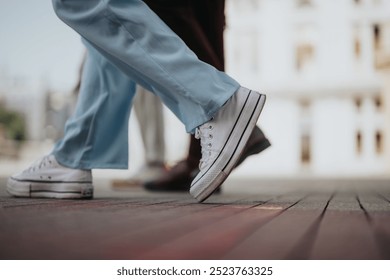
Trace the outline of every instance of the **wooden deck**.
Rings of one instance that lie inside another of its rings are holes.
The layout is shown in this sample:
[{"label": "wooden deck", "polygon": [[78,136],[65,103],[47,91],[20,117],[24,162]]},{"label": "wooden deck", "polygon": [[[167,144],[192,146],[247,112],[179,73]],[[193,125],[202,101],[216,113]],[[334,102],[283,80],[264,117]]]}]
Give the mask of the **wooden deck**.
[{"label": "wooden deck", "polygon": [[297,180],[230,180],[225,183],[222,194],[213,196],[203,204],[196,203],[187,193],[149,193],[137,188],[119,192],[111,190],[109,181],[101,180],[96,181],[95,199],[90,200],[15,199],[8,196],[5,191],[5,180],[0,180],[0,259],[390,259],[390,180],[317,180],[311,179]]}]

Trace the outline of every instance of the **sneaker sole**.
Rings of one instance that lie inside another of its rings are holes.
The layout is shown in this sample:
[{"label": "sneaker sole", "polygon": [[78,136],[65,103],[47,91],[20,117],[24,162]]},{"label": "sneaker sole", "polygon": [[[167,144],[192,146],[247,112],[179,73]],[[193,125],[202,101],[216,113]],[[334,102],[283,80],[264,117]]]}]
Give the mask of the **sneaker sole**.
[{"label": "sneaker sole", "polygon": [[93,197],[93,187],[92,182],[54,182],[30,181],[22,181],[11,177],[7,183],[7,189],[8,193],[15,197],[36,198],[45,198],[68,199],[89,199]]},{"label": "sneaker sole", "polygon": [[226,179],[236,165],[255,126],[265,103],[266,96],[257,92],[250,91],[247,100],[242,108],[241,112],[220,154],[214,162],[203,175],[203,176],[193,183],[190,190],[191,195],[200,202],[202,202],[208,198]]}]

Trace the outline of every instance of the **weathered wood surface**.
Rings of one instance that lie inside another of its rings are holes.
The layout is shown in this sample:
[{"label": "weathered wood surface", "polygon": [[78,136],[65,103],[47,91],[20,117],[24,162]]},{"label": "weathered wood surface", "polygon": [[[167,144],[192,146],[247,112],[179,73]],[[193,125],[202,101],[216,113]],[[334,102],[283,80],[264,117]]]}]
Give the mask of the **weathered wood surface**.
[{"label": "weathered wood surface", "polygon": [[390,181],[385,179],[317,180],[312,179],[276,180],[244,180],[232,179],[225,183],[222,194],[213,196],[203,204],[196,203],[187,193],[151,193],[135,188],[120,192],[112,190],[108,181],[97,180],[94,200],[83,200],[19,199],[9,197],[5,191],[5,180],[0,180],[0,259],[390,259]]}]

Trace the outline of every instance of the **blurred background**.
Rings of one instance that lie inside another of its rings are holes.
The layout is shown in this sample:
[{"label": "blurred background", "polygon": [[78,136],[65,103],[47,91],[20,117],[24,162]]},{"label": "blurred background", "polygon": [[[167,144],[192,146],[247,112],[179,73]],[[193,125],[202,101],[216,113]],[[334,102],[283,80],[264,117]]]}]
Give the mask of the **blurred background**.
[{"label": "blurred background", "polygon": [[[245,86],[267,93],[268,101],[259,123],[272,142],[272,147],[256,157],[251,157],[235,171],[232,176],[244,177],[390,177],[390,0],[226,0],[226,20],[225,43],[227,72]],[[77,34],[56,18],[51,6],[51,1],[0,0],[0,176],[7,176],[23,168],[50,151],[53,145],[62,135],[65,122],[72,111],[77,98],[75,91],[84,49]],[[165,109],[167,157],[171,164],[185,156],[188,143],[183,127],[169,111]],[[113,177],[126,177],[143,164],[143,153],[138,125],[133,115],[130,119],[130,171],[94,171],[96,176]]]}]

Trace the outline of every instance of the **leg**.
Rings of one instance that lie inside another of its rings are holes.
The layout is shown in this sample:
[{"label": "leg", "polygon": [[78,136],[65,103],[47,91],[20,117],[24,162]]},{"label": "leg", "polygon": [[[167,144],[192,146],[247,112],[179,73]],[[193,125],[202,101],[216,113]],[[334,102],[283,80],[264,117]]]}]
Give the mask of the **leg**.
[{"label": "leg", "polygon": [[[224,66],[223,51],[223,41],[224,15],[224,0],[218,0],[214,1],[202,0],[161,1],[157,0],[144,0],[150,7],[195,53],[199,59],[212,65],[219,70],[223,70]],[[188,156],[185,160],[180,161],[167,172],[163,174],[160,178],[145,183],[146,189],[154,191],[186,191],[190,188],[190,184],[192,180],[199,171],[198,167],[201,156],[200,140],[191,135]],[[218,44],[213,42],[218,41]]]},{"label": "leg", "polygon": [[[221,2],[221,0],[212,1],[194,0],[167,0],[163,1],[159,0],[145,0],[144,2],[149,5],[152,10],[179,36],[196,55],[200,60],[209,64],[221,71],[223,71],[223,53],[221,58],[220,53],[216,53],[215,47],[209,37],[222,37],[223,28],[219,30],[213,26],[214,22],[206,23],[202,24],[200,17],[207,18],[218,17],[220,12],[224,14],[224,9],[214,10],[208,9],[208,3]],[[205,29],[211,34],[207,34]]]},{"label": "leg", "polygon": [[130,112],[130,106],[135,90],[135,83],[131,80],[86,42],[88,53],[83,71],[80,91],[76,108],[74,114],[67,122],[63,139],[58,142],[54,148],[53,153],[58,161],[62,164],[68,167],[82,169],[105,168],[128,169],[128,120]]},{"label": "leg", "polygon": [[[223,35],[225,24],[225,0],[216,0],[212,1],[206,0],[168,1],[162,2],[158,0],[146,0],[145,2],[150,6],[175,33],[181,37],[184,41],[198,56],[202,60],[212,65],[220,70],[224,70],[224,52]],[[191,135],[188,155],[186,159],[179,162],[159,178],[145,183],[145,188],[152,191],[185,191],[190,188],[190,184],[199,170],[198,167],[201,155],[200,141]],[[256,154],[267,148],[270,144],[257,126],[250,138],[242,156],[239,161],[238,165],[249,155]]]},{"label": "leg", "polygon": [[225,0],[216,0],[212,1],[206,0],[193,0],[192,3],[195,16],[203,33],[210,45],[215,56],[218,61],[218,65],[213,65],[219,70],[223,71],[225,67],[224,50],[224,41],[225,17]]},{"label": "leg", "polygon": [[[157,93],[163,101],[179,118],[186,126],[187,131],[195,131],[197,137],[201,139],[202,152],[201,169],[191,186],[191,194],[200,201],[206,199],[227,177],[237,162],[259,117],[265,102],[265,95],[240,87],[238,83],[228,76],[205,63],[200,62],[183,42],[158,19],[142,1],[135,0],[129,1],[113,0],[99,1],[53,0],[58,15],[93,45],[99,52],[131,78]],[[37,177],[43,178],[44,172],[54,166],[50,161],[43,160],[30,169],[10,178],[8,185],[26,182],[43,185],[42,179],[36,181]],[[56,174],[54,182],[51,178],[44,179],[44,183],[60,184]]]},{"label": "leg", "polygon": [[128,162],[128,146],[127,142],[128,128],[128,121],[131,101],[134,94],[135,84],[131,80],[86,43],[88,54],[83,69],[78,100],[74,114],[67,122],[63,139],[56,144],[51,155],[45,157],[37,164],[10,178],[7,184],[7,191],[14,196],[27,197],[66,198],[92,198],[93,192],[91,168],[127,168]]},{"label": "leg", "polygon": [[[187,131],[193,131],[193,124],[198,124],[214,115],[218,110],[210,109],[210,104],[218,107],[218,100],[222,100],[219,93],[226,93],[226,87],[223,92],[215,90],[199,92],[199,86],[194,88],[194,81],[203,85],[214,86],[229,83],[229,78],[208,65],[201,63],[195,59],[181,41],[175,41],[176,37],[162,28],[164,24],[156,19],[155,15],[139,2],[135,0],[126,2],[113,0],[102,2],[91,1],[87,3],[75,3],[75,0],[69,0],[66,5],[60,5],[62,13],[57,13],[61,18],[88,40],[104,55],[130,76],[134,76],[137,81],[141,83],[146,81],[186,126]],[[236,164],[245,146],[232,144],[228,150],[235,149],[230,158],[219,158],[223,162],[228,161],[227,165],[222,164],[217,167],[219,175],[211,174],[216,165],[204,168],[192,184],[191,193],[200,200],[207,198],[217,186],[223,182]],[[249,92],[245,90],[241,93],[250,99],[237,99],[231,103],[243,103],[243,107],[237,107],[233,110],[246,107],[248,103],[256,102],[253,108],[253,114],[243,114],[244,118],[254,119],[258,117],[265,100],[264,98],[257,99]],[[244,133],[240,138],[236,138],[233,142],[247,142],[255,123],[251,121],[247,125],[239,134]],[[218,157],[213,152],[206,148],[202,152],[202,166],[208,166],[209,156]],[[140,51],[154,67],[145,67],[145,62],[139,64],[139,56],[131,56]],[[152,44],[153,38],[157,38],[159,42],[170,42],[173,48],[165,48],[158,44]],[[199,135],[202,144],[208,142],[203,136],[206,130],[199,129]],[[136,32],[140,26],[148,26],[143,31],[151,31],[150,37],[145,38],[148,32]],[[225,113],[218,111],[219,118],[226,118],[234,113]],[[203,92],[212,92],[213,96],[207,100]],[[116,46],[111,42],[121,42],[125,45]],[[172,50],[180,56],[175,57],[171,55]],[[101,30],[105,31],[104,36],[98,36]],[[174,95],[176,103],[169,103]],[[194,108],[203,109],[199,114]],[[162,69],[167,76],[161,76]],[[176,89],[177,95],[170,94]],[[166,61],[167,53],[171,60]],[[195,79],[190,73],[196,73]],[[184,63],[187,67],[179,68]],[[105,40],[110,39],[111,45]],[[210,127],[216,126],[211,122]],[[60,2],[53,0],[54,4]],[[135,14],[131,11],[139,11]],[[203,160],[204,154],[207,159]],[[171,90],[163,91],[167,88]],[[237,117],[242,117],[240,113]],[[224,146],[229,146],[226,142]],[[184,111],[183,108],[189,109]]]},{"label": "leg", "polygon": [[54,7],[59,17],[78,32],[111,62],[140,84],[156,93],[168,107],[185,125],[188,132],[192,131],[201,124],[209,120],[218,110],[239,88],[239,84],[230,77],[207,64],[200,62],[192,51],[147,7],[145,3],[139,0],[108,0],[104,1],[94,0],[85,1],[71,0],[53,0]]}]

